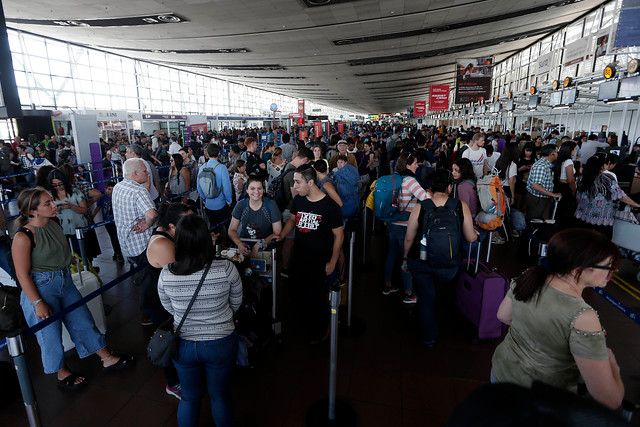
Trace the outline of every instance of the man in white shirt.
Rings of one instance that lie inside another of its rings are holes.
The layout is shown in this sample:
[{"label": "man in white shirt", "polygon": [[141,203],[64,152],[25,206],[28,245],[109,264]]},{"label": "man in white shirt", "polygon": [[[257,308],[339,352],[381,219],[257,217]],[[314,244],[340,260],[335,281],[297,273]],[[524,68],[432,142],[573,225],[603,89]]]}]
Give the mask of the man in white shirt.
[{"label": "man in white shirt", "polygon": [[598,142],[596,134],[592,134],[588,137],[588,141],[583,143],[580,149],[580,156],[578,160],[583,164],[586,164],[587,160],[593,156],[597,152],[598,148],[605,148],[609,146],[606,142]]},{"label": "man in white shirt", "polygon": [[170,155],[177,154],[179,154],[179,151],[182,147],[178,141],[177,137],[173,136],[171,138],[171,143],[168,151]]},{"label": "man in white shirt", "polygon": [[469,144],[469,148],[463,152],[462,157],[470,160],[473,166],[474,172],[478,180],[487,174],[487,158],[486,151],[484,148],[484,134],[477,132],[479,133],[474,134],[470,143]]}]

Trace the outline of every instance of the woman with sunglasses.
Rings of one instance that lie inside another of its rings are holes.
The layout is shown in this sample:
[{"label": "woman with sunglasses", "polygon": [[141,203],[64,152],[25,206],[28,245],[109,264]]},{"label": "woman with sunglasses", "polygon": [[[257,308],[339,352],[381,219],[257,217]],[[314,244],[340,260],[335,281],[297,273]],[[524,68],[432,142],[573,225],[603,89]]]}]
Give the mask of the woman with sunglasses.
[{"label": "woman with sunglasses", "polygon": [[602,404],[615,409],[620,405],[624,396],[624,387],[620,375],[620,369],[611,350],[607,348],[605,334],[596,312],[583,300],[582,293],[587,287],[604,287],[617,268],[620,256],[617,246],[602,234],[592,230],[568,229],[555,234],[550,240],[545,265],[532,267],[511,282],[510,289],[499,307],[497,317],[510,328],[503,342],[497,347],[492,360],[491,382],[508,382],[530,387],[533,381],[539,381],[574,391],[583,380],[591,396]]}]

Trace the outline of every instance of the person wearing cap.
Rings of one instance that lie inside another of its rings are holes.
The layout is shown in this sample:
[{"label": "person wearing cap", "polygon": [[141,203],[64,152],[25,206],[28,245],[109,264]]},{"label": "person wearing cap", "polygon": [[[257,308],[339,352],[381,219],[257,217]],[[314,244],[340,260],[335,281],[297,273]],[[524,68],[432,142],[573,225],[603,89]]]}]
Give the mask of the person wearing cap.
[{"label": "person wearing cap", "polygon": [[332,156],[329,162],[329,166],[330,172],[337,167],[338,156],[343,155],[347,157],[347,163],[353,166],[357,169],[358,167],[357,161],[354,155],[347,152],[348,145],[346,140],[342,139],[338,141],[337,146],[338,152]]}]

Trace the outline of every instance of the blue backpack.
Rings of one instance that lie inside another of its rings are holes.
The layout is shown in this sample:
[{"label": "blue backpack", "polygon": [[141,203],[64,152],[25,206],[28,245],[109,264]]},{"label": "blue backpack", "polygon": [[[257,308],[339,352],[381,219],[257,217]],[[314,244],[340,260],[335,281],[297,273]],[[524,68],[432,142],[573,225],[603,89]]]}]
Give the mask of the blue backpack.
[{"label": "blue backpack", "polygon": [[359,197],[358,184],[360,175],[357,168],[347,163],[345,166],[339,169],[335,169],[332,173],[333,177],[332,179],[341,198],[343,205],[341,208],[343,218],[351,217],[357,214],[360,202]]},{"label": "blue backpack", "polygon": [[395,172],[391,175],[383,176],[376,181],[373,192],[374,194],[374,212],[377,217],[384,222],[389,223],[400,221],[407,221],[411,212],[403,210],[407,208],[400,206],[400,199],[402,187],[403,176]]}]

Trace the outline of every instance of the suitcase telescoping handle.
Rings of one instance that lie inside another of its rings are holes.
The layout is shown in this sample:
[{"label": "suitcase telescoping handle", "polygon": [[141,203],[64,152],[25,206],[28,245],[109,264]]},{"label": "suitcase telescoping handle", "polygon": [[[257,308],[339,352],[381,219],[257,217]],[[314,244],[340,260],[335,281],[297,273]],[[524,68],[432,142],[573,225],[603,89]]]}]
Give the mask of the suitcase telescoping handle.
[{"label": "suitcase telescoping handle", "polygon": [[[474,274],[477,275],[479,266],[479,262],[481,247],[481,241],[477,240],[476,240],[478,243],[477,247],[477,251],[475,265],[475,270]],[[471,254],[472,241],[469,245],[467,263],[467,270],[468,272],[470,268]]]},{"label": "suitcase telescoping handle", "polygon": [[555,220],[555,218],[558,206],[561,199],[561,197],[556,197],[558,198],[553,198],[554,202],[554,205],[552,213],[551,220]]}]

